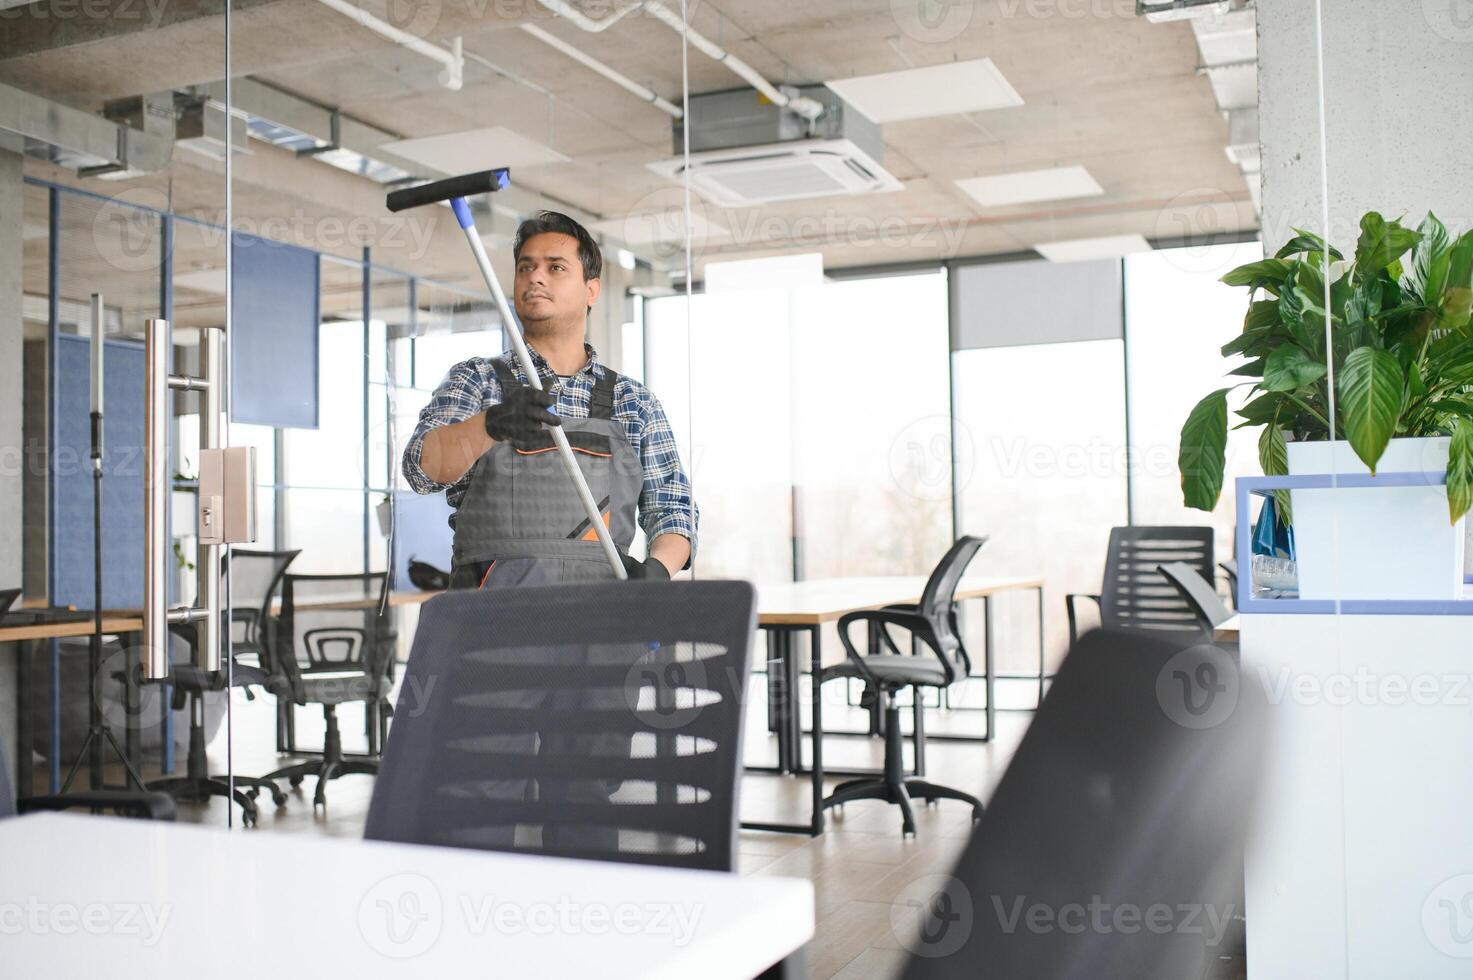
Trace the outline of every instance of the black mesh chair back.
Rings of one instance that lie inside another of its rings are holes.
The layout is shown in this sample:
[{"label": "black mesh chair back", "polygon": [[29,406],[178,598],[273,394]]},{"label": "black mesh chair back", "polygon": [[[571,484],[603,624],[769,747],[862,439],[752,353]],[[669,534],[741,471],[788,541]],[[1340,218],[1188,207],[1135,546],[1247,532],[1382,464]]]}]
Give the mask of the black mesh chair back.
[{"label": "black mesh chair back", "polygon": [[386,602],[388,574],[384,572],[352,574],[283,575],[279,626],[274,632],[271,654],[274,670],[288,682],[297,700],[302,700],[303,678],[316,674],[362,674],[377,679],[386,678],[394,650],[390,612]]},{"label": "black mesh chair back", "polygon": [[247,652],[262,653],[262,624],[277,599],[284,574],[301,550],[272,551],[241,549],[232,549],[226,557],[225,568],[229,575],[231,607],[232,646],[235,653]]},{"label": "black mesh chair back", "polygon": [[[1096,631],[1081,638],[1065,661],[950,877],[937,876],[937,887],[913,896],[913,955],[902,975],[907,980],[1011,980],[1015,978],[1171,980],[1210,976],[1227,943],[1211,943],[1242,914],[1242,850],[1265,750],[1263,690],[1222,651],[1166,634]],[[1170,910],[1168,927],[1146,927],[1163,906]]]},{"label": "black mesh chair back", "polygon": [[1196,615],[1174,586],[1158,570],[1163,563],[1183,562],[1209,580],[1213,574],[1213,529],[1203,526],[1124,526],[1112,528],[1100,604],[1101,625],[1107,628],[1198,632]]},{"label": "black mesh chair back", "polygon": [[1183,562],[1171,562],[1160,565],[1159,571],[1178,591],[1182,598],[1192,610],[1202,631],[1209,634],[1233,615],[1211,583],[1200,575],[1195,568]]},{"label": "black mesh chair back", "polygon": [[988,540],[988,536],[963,536],[952,545],[928,578],[917,610],[937,622],[944,622],[950,616],[957,586],[969,565],[979,550]]},{"label": "black mesh chair back", "polygon": [[445,593],[424,605],[367,820],[367,838],[717,870],[734,870],[743,704],[755,618],[755,593],[749,582],[683,581],[569,585]]}]

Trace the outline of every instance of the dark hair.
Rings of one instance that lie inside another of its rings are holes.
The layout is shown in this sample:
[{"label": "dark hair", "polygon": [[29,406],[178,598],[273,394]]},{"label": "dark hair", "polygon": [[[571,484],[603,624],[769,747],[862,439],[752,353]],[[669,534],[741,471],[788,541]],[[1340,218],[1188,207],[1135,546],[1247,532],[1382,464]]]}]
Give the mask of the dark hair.
[{"label": "dark hair", "polygon": [[601,277],[603,261],[600,248],[589,232],[579,223],[565,214],[544,210],[525,220],[518,226],[513,250],[514,258],[518,260],[527,241],[538,234],[555,233],[570,236],[578,242],[578,254],[582,266],[585,281]]}]

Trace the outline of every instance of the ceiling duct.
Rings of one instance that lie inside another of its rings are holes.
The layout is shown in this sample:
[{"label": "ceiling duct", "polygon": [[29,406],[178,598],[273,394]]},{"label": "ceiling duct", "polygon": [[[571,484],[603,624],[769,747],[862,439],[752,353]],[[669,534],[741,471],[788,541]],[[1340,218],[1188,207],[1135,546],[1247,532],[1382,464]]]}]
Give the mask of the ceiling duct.
[{"label": "ceiling duct", "polygon": [[[791,89],[793,97],[807,99],[824,107],[816,118],[809,119],[771,103],[754,90],[742,89],[690,97],[690,179],[692,188],[719,207],[743,207],[794,199],[898,191],[903,185],[882,167],[884,145],[879,126],[848,105],[825,85]],[[649,169],[677,182],[685,176],[683,121],[673,124],[675,157],[649,164]]]},{"label": "ceiling duct", "polygon": [[1159,3],[1137,0],[1137,11],[1153,21],[1189,19],[1199,51],[1199,73],[1208,76],[1218,107],[1229,124],[1229,142],[1225,149],[1226,155],[1242,172],[1256,211],[1261,214],[1261,173],[1258,112],[1256,13],[1251,0],[1163,0]]},{"label": "ceiling duct", "polygon": [[90,176],[119,179],[158,171],[168,164],[172,154],[175,122],[171,92],[141,98],[136,127],[51,101],[12,86],[0,85],[0,146]]},{"label": "ceiling duct", "polygon": [[1136,0],[1136,13],[1154,23],[1174,21],[1216,16],[1225,13],[1231,8],[1233,0]]}]

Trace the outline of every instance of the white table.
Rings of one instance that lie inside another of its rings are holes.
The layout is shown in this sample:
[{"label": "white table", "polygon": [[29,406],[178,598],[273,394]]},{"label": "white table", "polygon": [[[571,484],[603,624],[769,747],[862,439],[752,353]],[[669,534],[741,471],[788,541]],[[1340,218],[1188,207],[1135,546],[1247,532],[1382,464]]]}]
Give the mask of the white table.
[{"label": "white table", "polygon": [[0,968],[5,976],[143,978],[377,977],[494,978],[688,978],[747,980],[805,947],[814,932],[814,899],[810,881],[348,840],[279,835],[66,814],[38,814],[0,821]]}]

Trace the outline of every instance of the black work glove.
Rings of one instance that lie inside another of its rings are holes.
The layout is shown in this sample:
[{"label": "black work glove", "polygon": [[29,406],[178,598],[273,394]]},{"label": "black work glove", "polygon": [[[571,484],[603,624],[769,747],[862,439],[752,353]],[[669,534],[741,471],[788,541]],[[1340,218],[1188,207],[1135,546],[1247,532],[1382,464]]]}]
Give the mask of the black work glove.
[{"label": "black work glove", "polygon": [[670,581],[670,574],[666,566],[657,559],[651,557],[642,562],[626,554],[620,554],[629,580],[662,581]]},{"label": "black work glove", "polygon": [[509,441],[515,448],[527,448],[545,441],[542,437],[543,426],[560,426],[562,420],[549,410],[556,404],[556,399],[551,393],[524,385],[516,385],[502,391],[502,401],[485,411],[485,432],[498,442]]}]

